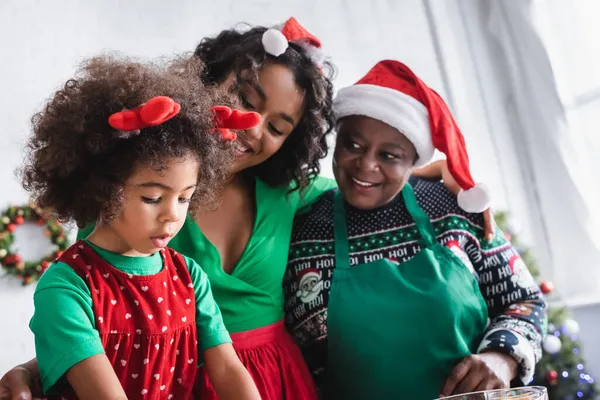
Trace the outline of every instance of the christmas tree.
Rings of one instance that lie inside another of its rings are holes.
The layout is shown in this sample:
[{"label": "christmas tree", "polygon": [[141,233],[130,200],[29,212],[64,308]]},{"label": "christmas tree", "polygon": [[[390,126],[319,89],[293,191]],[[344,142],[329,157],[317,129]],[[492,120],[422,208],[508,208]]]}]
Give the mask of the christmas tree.
[{"label": "christmas tree", "polygon": [[[571,319],[567,310],[562,307],[549,307],[548,312],[548,334],[543,344],[543,356],[536,368],[536,373],[532,384],[547,387],[550,400],[572,400],[585,399],[596,400],[600,398],[600,393],[596,387],[594,379],[587,371],[580,341],[578,340],[579,326],[575,320]],[[554,289],[552,282],[540,280],[540,272],[535,258],[530,249],[522,246],[518,239],[517,235],[511,232],[508,222],[507,214],[502,212],[495,214],[496,223],[505,233],[516,249],[536,280],[540,281],[540,288],[548,296]]]}]

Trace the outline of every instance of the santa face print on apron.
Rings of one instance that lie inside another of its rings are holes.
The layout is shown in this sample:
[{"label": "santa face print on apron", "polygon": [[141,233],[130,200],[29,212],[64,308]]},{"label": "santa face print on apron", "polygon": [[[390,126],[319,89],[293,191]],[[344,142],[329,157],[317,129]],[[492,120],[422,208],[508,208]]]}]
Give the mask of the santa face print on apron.
[{"label": "santa face print on apron", "polygon": [[407,183],[402,191],[403,199],[420,235],[421,250],[414,258],[402,263],[386,259],[380,259],[371,263],[350,266],[349,250],[344,201],[340,192],[336,193],[334,207],[336,267],[331,287],[328,308],[328,351],[327,390],[328,398],[353,399],[398,399],[423,400],[436,398],[455,364],[476,350],[487,323],[487,307],[472,272],[448,248],[437,243],[434,230],[428,216],[420,209],[411,186]]}]

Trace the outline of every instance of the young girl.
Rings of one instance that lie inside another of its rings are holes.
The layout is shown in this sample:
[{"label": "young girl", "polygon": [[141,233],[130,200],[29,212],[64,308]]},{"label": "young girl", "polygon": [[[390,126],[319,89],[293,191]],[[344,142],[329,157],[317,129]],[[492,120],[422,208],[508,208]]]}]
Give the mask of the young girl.
[{"label": "young girl", "polygon": [[[196,262],[168,248],[168,244],[184,224],[188,211],[194,213],[200,203],[214,200],[231,158],[218,134],[232,135],[225,128],[249,129],[261,119],[254,113],[247,114],[221,107],[217,116],[211,107],[220,98],[200,83],[201,63],[184,59],[166,67],[100,57],[85,63],[79,74],[54,95],[41,113],[33,118],[34,133],[29,143],[30,154],[24,170],[24,185],[39,206],[51,210],[60,220],[75,220],[80,227],[96,220],[94,232],[64,252],[42,277],[34,295],[35,312],[30,324],[34,335],[43,390],[52,398],[107,399],[190,399],[198,365],[203,363],[219,398],[238,399],[259,399],[257,389],[235,353],[205,273]],[[214,118],[222,129],[215,129]]]},{"label": "young girl", "polygon": [[[338,119],[333,171],[340,189],[328,192],[296,217],[291,240],[288,268],[284,280],[286,321],[301,347],[310,368],[330,399],[397,399],[426,400],[448,395],[505,387],[515,378],[527,383],[531,380],[535,364],[539,360],[546,321],[544,298],[517,252],[499,231],[490,243],[484,236],[482,212],[490,207],[486,189],[472,181],[463,138],[443,100],[402,63],[387,60],[379,63],[356,84],[339,91],[334,106]],[[441,183],[409,178],[414,168],[427,164],[433,156],[435,147],[447,155],[449,171],[462,189],[456,198]]]}]

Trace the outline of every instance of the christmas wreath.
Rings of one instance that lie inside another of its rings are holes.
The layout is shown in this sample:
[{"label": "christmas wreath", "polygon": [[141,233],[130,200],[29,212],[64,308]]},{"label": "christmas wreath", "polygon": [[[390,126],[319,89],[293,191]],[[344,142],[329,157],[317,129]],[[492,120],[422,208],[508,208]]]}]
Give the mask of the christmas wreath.
[{"label": "christmas wreath", "polygon": [[[0,264],[5,271],[10,275],[16,276],[25,285],[39,278],[53,261],[68,247],[68,242],[63,228],[57,220],[50,218],[44,218],[40,210],[32,205],[27,206],[11,206],[0,214]],[[20,255],[11,248],[14,242],[14,232],[18,226],[26,222],[33,222],[40,226],[44,226],[46,235],[55,247],[55,251],[36,261],[24,261]]]}]

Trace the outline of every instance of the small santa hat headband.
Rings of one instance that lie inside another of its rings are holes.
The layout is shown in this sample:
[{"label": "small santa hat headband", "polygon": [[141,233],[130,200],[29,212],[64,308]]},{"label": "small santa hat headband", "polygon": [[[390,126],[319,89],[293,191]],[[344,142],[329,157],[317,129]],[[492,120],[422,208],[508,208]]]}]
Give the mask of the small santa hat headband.
[{"label": "small santa hat headband", "polygon": [[301,47],[313,62],[320,68],[325,60],[325,54],[322,49],[320,40],[305,29],[294,17],[290,18],[282,25],[271,28],[264,32],[262,39],[262,43],[266,52],[274,57],[278,57],[285,52],[288,47],[290,42]]},{"label": "small santa hat headband", "polygon": [[469,161],[464,139],[448,107],[439,95],[419,78],[405,65],[397,61],[387,60],[378,63],[361,79],[355,85],[340,89],[334,102],[334,110],[338,119],[349,115],[361,115],[379,120],[397,129],[413,143],[419,157],[415,166],[420,167],[429,163],[433,158],[435,148],[446,154],[449,171],[462,189],[458,195],[458,205],[467,212],[476,213],[482,212],[490,207],[491,200],[488,189],[482,183],[475,184],[470,172]]}]

